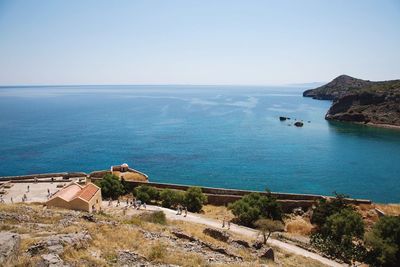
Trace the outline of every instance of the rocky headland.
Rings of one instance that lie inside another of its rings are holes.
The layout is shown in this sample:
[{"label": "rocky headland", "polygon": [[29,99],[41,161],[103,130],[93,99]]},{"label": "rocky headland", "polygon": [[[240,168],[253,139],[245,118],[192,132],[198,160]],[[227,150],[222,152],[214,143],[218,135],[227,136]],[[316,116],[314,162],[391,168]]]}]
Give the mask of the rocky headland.
[{"label": "rocky headland", "polygon": [[353,122],[386,127],[400,128],[400,80],[382,81],[373,81],[358,79],[345,75],[341,75],[336,78],[327,84],[317,88],[304,91],[302,96],[320,100],[332,100],[333,102],[325,117],[328,120]]}]

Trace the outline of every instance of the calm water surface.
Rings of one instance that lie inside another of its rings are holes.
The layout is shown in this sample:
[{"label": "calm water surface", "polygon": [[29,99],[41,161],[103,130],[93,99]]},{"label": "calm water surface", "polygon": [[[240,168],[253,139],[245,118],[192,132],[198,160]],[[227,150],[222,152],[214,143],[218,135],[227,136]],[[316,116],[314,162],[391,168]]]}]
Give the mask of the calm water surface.
[{"label": "calm water surface", "polygon": [[[400,131],[372,128],[347,124],[329,123],[323,118],[331,102],[314,100],[300,96],[303,89],[274,87],[212,86],[75,86],[71,87],[0,87],[0,176],[34,173],[69,171],[90,171],[107,168],[111,165],[126,162],[131,166],[148,174],[153,181],[233,188],[262,190],[267,187],[274,191],[305,193],[330,194],[335,191],[380,202],[400,202]],[[279,122],[279,115],[305,120],[303,129],[287,125],[293,121]]]}]

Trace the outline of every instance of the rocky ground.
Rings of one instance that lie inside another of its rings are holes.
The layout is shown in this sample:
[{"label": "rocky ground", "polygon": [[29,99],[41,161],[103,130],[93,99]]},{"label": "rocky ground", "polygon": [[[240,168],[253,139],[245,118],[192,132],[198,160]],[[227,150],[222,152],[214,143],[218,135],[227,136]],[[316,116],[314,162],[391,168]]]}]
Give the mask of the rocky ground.
[{"label": "rocky ground", "polygon": [[40,204],[0,204],[0,266],[227,266],[322,266],[321,264],[307,258],[284,252],[278,249],[264,246],[257,240],[252,240],[220,229],[208,228],[203,225],[185,222],[170,221],[162,222],[151,222],[153,212],[143,211],[134,215],[126,215],[122,212],[107,213],[92,215],[81,212],[58,209],[48,209]]}]

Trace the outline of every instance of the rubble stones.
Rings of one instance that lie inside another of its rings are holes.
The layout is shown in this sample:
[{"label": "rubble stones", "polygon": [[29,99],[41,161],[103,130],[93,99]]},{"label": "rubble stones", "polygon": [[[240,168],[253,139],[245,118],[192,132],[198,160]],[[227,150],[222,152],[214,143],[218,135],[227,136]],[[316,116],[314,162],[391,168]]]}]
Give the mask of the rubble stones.
[{"label": "rubble stones", "polygon": [[205,228],[203,231],[203,233],[214,238],[215,239],[225,242],[227,242],[230,238],[229,234],[221,230],[213,228]]},{"label": "rubble stones", "polygon": [[56,254],[52,253],[50,254],[45,254],[41,256],[42,260],[42,261],[39,265],[39,266],[54,267],[67,267],[71,265],[65,264],[64,264],[63,260]]},{"label": "rubble stones", "polygon": [[0,232],[0,266],[4,265],[9,262],[12,261],[18,251],[20,245],[21,239],[20,235],[15,233],[9,232]]},{"label": "rubble stones", "polygon": [[31,255],[35,255],[41,253],[46,250],[52,253],[61,254],[63,251],[65,245],[72,245],[76,248],[80,248],[85,247],[87,242],[91,240],[91,236],[85,232],[82,232],[74,234],[62,234],[51,236],[29,247],[27,252],[31,254]]},{"label": "rubble stones", "polygon": [[259,257],[263,259],[270,260],[274,261],[274,252],[272,248],[265,248],[261,250],[258,255],[259,255]]}]

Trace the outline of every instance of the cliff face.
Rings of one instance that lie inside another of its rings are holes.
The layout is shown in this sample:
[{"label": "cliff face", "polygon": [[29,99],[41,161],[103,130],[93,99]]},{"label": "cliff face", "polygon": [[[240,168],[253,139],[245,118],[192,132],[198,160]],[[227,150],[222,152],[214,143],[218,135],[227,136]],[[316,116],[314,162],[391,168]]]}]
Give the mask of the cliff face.
[{"label": "cliff face", "polygon": [[400,126],[400,80],[375,82],[357,79],[345,75],[341,75],[329,83],[316,89],[308,90],[303,93],[303,97],[313,97],[314,99],[333,100],[333,104],[328,111],[325,117],[328,120],[333,120],[363,123],[383,124],[396,126]]}]

